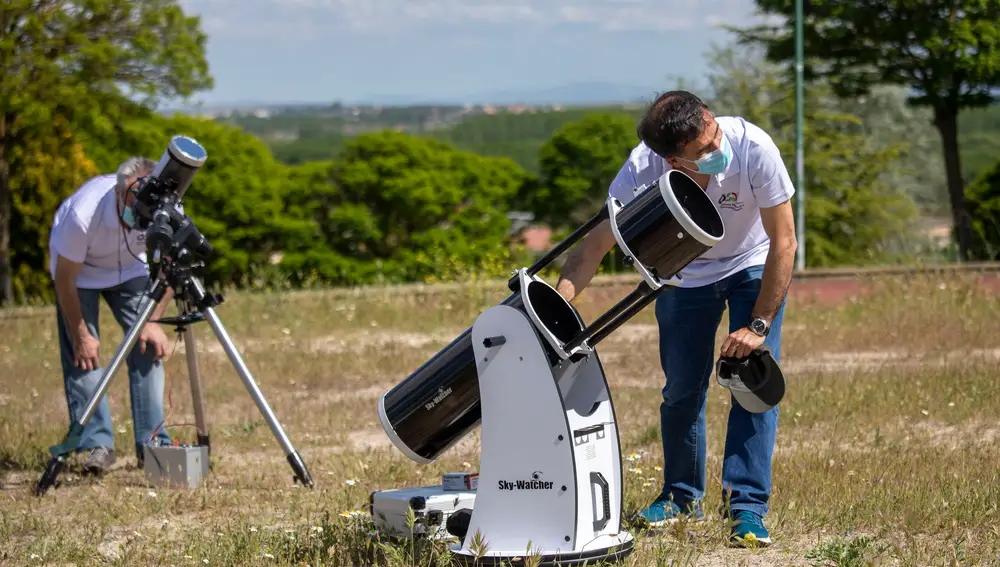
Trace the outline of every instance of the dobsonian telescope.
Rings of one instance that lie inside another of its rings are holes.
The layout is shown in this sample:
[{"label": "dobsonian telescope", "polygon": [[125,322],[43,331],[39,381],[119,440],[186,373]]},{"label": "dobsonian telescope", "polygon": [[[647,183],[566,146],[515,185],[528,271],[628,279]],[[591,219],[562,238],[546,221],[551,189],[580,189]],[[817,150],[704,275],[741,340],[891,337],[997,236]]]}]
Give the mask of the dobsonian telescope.
[{"label": "dobsonian telescope", "polygon": [[230,361],[280,444],[294,473],[294,480],[312,488],[313,482],[303,461],[279,423],[215,310],[223,300],[221,295],[208,293],[200,278],[213,249],[191,219],[182,212],[182,200],[196,174],[208,158],[206,150],[193,138],[177,135],[172,138],[150,176],[142,180],[136,191],[135,211],[138,229],[145,231],[146,255],[151,274],[150,285],[135,324],[129,329],[104,372],[96,390],[78,420],[70,425],[69,431],[61,443],[50,448],[51,458],[34,491],[39,496],[54,485],[70,454],[75,451],[86,425],[92,417],[112,378],[134,346],[143,327],[150,320],[155,307],[164,297],[168,288],[173,290],[179,313],[177,317],[160,319],[155,322],[176,325],[177,331],[183,333],[194,407],[199,446],[207,447],[209,442],[202,398],[202,390],[192,324],[207,320]]},{"label": "dobsonian telescope", "polygon": [[[605,373],[595,347],[672,285],[682,284],[681,270],[721,241],[725,233],[723,220],[711,199],[688,175],[672,169],[647,187],[638,187],[636,197],[624,206],[614,197],[608,199],[604,208],[530,267],[519,269],[507,283],[512,295],[479,315],[473,325],[381,397],[376,408],[385,433],[399,451],[418,464],[431,464],[476,427],[481,426],[480,470],[476,489],[460,495],[437,486],[374,491],[369,505],[378,525],[398,530],[401,523],[394,510],[417,507],[419,516],[460,539],[450,550],[459,564],[499,564],[526,555],[529,545],[541,554],[542,564],[573,564],[623,560],[634,548],[633,536],[621,529],[622,477],[619,431]],[[573,306],[536,274],[604,221],[608,221],[619,249],[643,279],[633,291],[588,326]],[[488,544],[484,557],[477,554],[477,534]],[[472,508],[453,503],[473,501]]]}]

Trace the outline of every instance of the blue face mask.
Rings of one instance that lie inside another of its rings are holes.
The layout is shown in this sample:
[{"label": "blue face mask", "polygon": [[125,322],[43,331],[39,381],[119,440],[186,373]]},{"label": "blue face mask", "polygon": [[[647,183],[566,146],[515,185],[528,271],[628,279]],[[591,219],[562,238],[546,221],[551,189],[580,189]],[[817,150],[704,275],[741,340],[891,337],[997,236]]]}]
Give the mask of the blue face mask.
[{"label": "blue face mask", "polygon": [[129,228],[134,229],[136,226],[136,220],[134,214],[134,208],[126,206],[122,214],[122,220]]},{"label": "blue face mask", "polygon": [[121,218],[125,225],[132,229],[136,228],[136,220],[134,211],[134,207],[126,205],[123,200],[119,199],[119,206],[122,212],[121,214]]},{"label": "blue face mask", "polygon": [[697,167],[697,172],[700,173],[712,175],[725,171],[732,159],[732,150],[727,138],[723,134],[720,148],[694,161]]}]

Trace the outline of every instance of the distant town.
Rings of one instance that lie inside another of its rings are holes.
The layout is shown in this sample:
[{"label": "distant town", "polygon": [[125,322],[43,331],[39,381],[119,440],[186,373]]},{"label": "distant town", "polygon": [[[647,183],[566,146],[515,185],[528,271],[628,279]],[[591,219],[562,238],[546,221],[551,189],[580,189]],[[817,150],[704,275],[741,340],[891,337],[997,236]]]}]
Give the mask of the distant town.
[{"label": "distant town", "polygon": [[[386,109],[428,109],[432,111],[452,113],[459,116],[482,114],[491,115],[504,112],[515,114],[521,114],[527,112],[540,112],[563,111],[568,107],[563,104],[541,105],[515,104],[475,104],[453,105],[433,105],[429,106],[419,105],[396,106],[382,105],[346,105],[335,103],[329,106],[307,105],[277,105],[216,107],[204,110],[192,110],[191,114],[207,118],[228,118],[236,116],[253,116],[259,118],[269,118],[278,113],[305,113],[312,114],[323,113],[329,116],[359,116],[371,114],[380,114]],[[629,106],[624,104],[613,103],[614,106]],[[580,108],[584,105],[573,105],[573,108]],[[593,105],[602,107],[609,105]]]},{"label": "distant town", "polygon": [[[258,130],[251,125],[253,121],[294,122],[302,118],[336,123],[340,133],[347,135],[356,134],[377,127],[382,127],[406,131],[430,131],[452,127],[471,117],[508,114],[513,115],[548,113],[593,108],[632,110],[641,108],[641,103],[610,102],[602,104],[529,104],[395,105],[349,105],[334,103],[328,105],[312,104],[273,104],[218,106],[199,108],[176,109],[172,111],[241,125],[251,131]],[[267,128],[268,132],[254,132],[270,140],[295,139],[299,133]]]}]

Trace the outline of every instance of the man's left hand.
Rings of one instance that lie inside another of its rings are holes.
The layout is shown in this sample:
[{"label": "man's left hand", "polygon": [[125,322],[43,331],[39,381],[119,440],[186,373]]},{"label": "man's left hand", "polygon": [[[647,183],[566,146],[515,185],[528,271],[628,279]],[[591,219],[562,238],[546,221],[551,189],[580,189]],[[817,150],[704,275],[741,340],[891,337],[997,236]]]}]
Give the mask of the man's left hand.
[{"label": "man's left hand", "polygon": [[152,349],[152,356],[153,360],[160,360],[166,355],[168,344],[168,339],[158,323],[147,323],[142,330],[138,339],[138,344],[139,352],[145,354],[148,349]]},{"label": "man's left hand", "polygon": [[721,348],[721,356],[725,357],[744,358],[748,356],[765,341],[765,337],[760,336],[753,332],[748,328],[744,327],[730,334],[725,340]]}]

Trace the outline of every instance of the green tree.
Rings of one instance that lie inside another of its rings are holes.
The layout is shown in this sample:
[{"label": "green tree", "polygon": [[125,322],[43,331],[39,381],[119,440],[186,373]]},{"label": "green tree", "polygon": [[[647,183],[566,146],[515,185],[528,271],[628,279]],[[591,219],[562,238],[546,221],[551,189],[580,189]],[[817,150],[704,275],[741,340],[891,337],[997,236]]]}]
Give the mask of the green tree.
[{"label": "green tree", "polygon": [[968,197],[970,204],[970,211],[973,221],[973,228],[976,239],[975,243],[978,258],[991,261],[1000,260],[1000,161],[996,161],[992,167],[984,172],[968,186]]},{"label": "green tree", "polygon": [[282,277],[292,286],[299,287],[314,282],[325,282],[339,284],[359,284],[378,280],[379,266],[375,263],[354,259],[334,249],[327,235],[329,230],[334,229],[332,222],[339,214],[337,204],[341,201],[338,188],[334,183],[334,169],[337,162],[327,160],[310,162],[290,167],[286,191],[284,195],[285,210],[292,218],[303,219],[313,227],[304,239],[290,239],[282,250],[280,266]]},{"label": "green tree", "polygon": [[[899,241],[905,242],[910,222],[917,211],[907,192],[889,185],[887,179],[898,172],[903,143],[880,141],[865,135],[860,117],[842,111],[832,90],[822,82],[811,82],[806,89],[805,173],[809,195],[806,204],[806,231],[807,264],[812,267],[884,261],[894,254]],[[768,64],[760,51],[727,48],[711,51],[709,80],[714,96],[713,107],[718,114],[738,115],[760,127],[772,137],[786,160],[794,154],[794,100],[787,76],[776,66]]]},{"label": "green tree", "polygon": [[485,157],[459,150],[444,142],[391,131],[361,134],[347,145],[332,170],[332,181],[337,190],[332,196],[331,206],[322,222],[323,239],[331,251],[342,257],[377,267],[382,277],[411,280],[421,278],[436,270],[434,263],[444,256],[462,263],[476,263],[481,256],[498,253],[506,248],[509,224],[506,213],[522,185],[532,177],[510,159]]},{"label": "green tree", "polygon": [[537,219],[558,229],[581,224],[593,215],[605,202],[610,184],[638,141],[636,130],[636,120],[629,113],[592,113],[560,127],[542,147],[539,155],[540,171],[539,183],[530,193],[521,197],[522,207],[527,207],[535,213]]},{"label": "green tree", "polygon": [[[125,0],[6,0],[0,14],[0,195],[0,303],[10,302],[13,290],[10,248],[12,214],[21,214],[12,207],[12,181],[24,178],[11,168],[13,156],[35,140],[56,135],[53,126],[62,116],[75,128],[86,128],[95,133],[110,126],[102,116],[111,106],[131,104],[128,99],[138,100],[150,107],[158,98],[184,96],[212,85],[204,55],[205,36],[199,29],[198,19],[186,16],[174,0],[151,0],[140,2]],[[31,192],[30,187],[15,187],[14,192]]]},{"label": "green tree", "polygon": [[11,282],[14,300],[49,299],[54,291],[48,272],[48,241],[53,215],[62,200],[87,179],[99,173],[98,169],[86,154],[82,145],[75,139],[65,118],[56,116],[51,125],[51,134],[29,139],[9,151],[11,202],[17,214],[13,216],[10,228],[15,245],[11,250],[11,261],[15,271]]},{"label": "green tree", "polygon": [[877,146],[898,145],[903,152],[897,165],[884,173],[885,181],[892,188],[907,192],[924,212],[935,214],[948,213],[949,201],[944,163],[940,149],[940,136],[932,124],[933,113],[929,108],[910,105],[907,101],[909,95],[904,87],[889,85],[874,86],[867,95],[848,100],[838,99],[831,101],[831,106],[841,111],[855,115],[862,121],[852,132],[860,134]]},{"label": "green tree", "polygon": [[[824,77],[829,79],[836,94],[843,97],[855,97],[868,93],[875,84],[903,84],[919,93],[910,98],[913,104],[932,108],[934,124],[940,133],[953,219],[961,257],[968,259],[973,250],[974,235],[964,189],[958,142],[958,116],[961,109],[986,106],[994,100],[993,88],[1000,83],[1000,3],[992,0],[964,0],[904,1],[870,0],[851,2],[832,0],[812,0],[808,5],[803,23],[807,78]],[[769,59],[788,62],[794,57],[794,3],[790,0],[756,0],[762,15],[785,17],[785,24],[753,27],[740,31],[743,42],[765,44]]]},{"label": "green tree", "polygon": [[960,141],[963,177],[969,180],[975,180],[986,170],[992,168],[996,159],[1000,154],[1000,104],[996,103],[984,108],[965,109],[959,117]]}]

